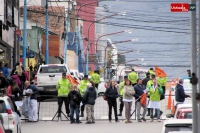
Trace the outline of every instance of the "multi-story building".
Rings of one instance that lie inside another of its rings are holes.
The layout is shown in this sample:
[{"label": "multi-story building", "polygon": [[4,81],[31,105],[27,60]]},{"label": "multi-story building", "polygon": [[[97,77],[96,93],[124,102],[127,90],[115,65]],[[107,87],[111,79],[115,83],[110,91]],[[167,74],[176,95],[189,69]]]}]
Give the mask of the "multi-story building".
[{"label": "multi-story building", "polygon": [[20,35],[21,34],[19,30],[18,31],[19,25],[19,0],[0,0],[0,61],[5,62],[3,63],[8,63],[11,68],[13,68],[13,64],[14,64],[19,61],[19,47],[18,42],[22,40],[18,39],[16,34]]}]

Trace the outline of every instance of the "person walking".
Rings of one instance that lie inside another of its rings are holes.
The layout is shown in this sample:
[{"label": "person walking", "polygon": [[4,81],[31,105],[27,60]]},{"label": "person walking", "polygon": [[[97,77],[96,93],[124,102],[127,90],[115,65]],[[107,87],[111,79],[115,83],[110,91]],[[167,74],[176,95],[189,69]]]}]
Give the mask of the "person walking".
[{"label": "person walking", "polygon": [[148,108],[150,108],[150,122],[153,122],[153,117],[154,119],[153,114],[153,110],[154,108],[157,113],[157,121],[160,122],[161,122],[160,119],[160,99],[161,95],[163,92],[162,88],[158,86],[157,82],[154,78],[153,83],[153,85],[147,89],[150,91],[148,93],[150,97],[149,104],[148,103]]},{"label": "person walking", "polygon": [[118,121],[117,110],[117,103],[116,99],[120,96],[119,95],[117,91],[117,88],[115,86],[115,81],[111,81],[110,84],[109,88],[107,88],[105,92],[105,96],[106,96],[108,100],[109,112],[109,121],[112,122],[112,107],[114,108],[114,112],[115,120],[116,122],[120,122]]},{"label": "person walking", "polygon": [[95,88],[98,89],[98,86],[100,82],[100,78],[99,71],[97,70],[95,70],[93,74],[91,76],[91,80]]},{"label": "person walking", "polygon": [[119,99],[120,105],[119,112],[118,116],[122,116],[122,114],[124,106],[123,98],[124,90],[123,90],[126,80],[128,80],[128,76],[124,76],[124,81],[119,84],[119,89],[120,95]]},{"label": "person walking", "polygon": [[132,121],[130,119],[131,115],[129,114],[131,114],[131,110],[133,98],[133,96],[135,93],[135,92],[132,85],[130,80],[126,80],[124,86],[123,90],[124,88],[123,100],[125,107],[125,114],[126,118],[125,123],[132,123]]},{"label": "person walking", "polygon": [[[146,93],[146,87],[146,86],[142,84],[143,80],[139,78],[137,81],[137,85],[134,86],[135,93],[134,95],[136,103],[137,114],[137,118],[138,122],[142,122],[142,121],[146,122],[145,116],[147,111],[147,105],[142,105],[141,103],[141,99],[144,93]],[[142,118],[140,119],[141,106],[143,109]],[[146,94],[144,95],[146,98]]]},{"label": "person walking", "polygon": [[68,99],[70,104],[70,113],[71,111],[70,116],[70,122],[71,124],[75,123],[74,118],[74,111],[76,114],[76,122],[77,124],[81,123],[79,119],[79,111],[81,99],[81,95],[78,91],[77,85],[76,84],[72,85],[72,86],[71,90],[68,95]]},{"label": "person walking", "polygon": [[[87,89],[87,84],[89,83],[88,79],[88,75],[84,75],[83,79],[80,83],[78,87],[83,101],[83,96],[85,92]],[[80,117],[84,117],[84,112],[85,104],[82,104],[81,109],[81,113]]]},{"label": "person walking", "polygon": [[133,68],[132,71],[128,76],[128,79],[131,81],[133,86],[137,84],[138,75],[137,74]]},{"label": "person walking", "polygon": [[95,101],[97,97],[96,91],[94,87],[93,87],[91,83],[88,83],[87,86],[89,86],[85,92],[83,98],[83,102],[85,105],[87,117],[86,118],[87,121],[86,124],[90,124],[95,123],[94,113],[94,109]]},{"label": "person walking", "polygon": [[38,120],[38,113],[37,98],[38,88],[34,85],[33,85],[29,83],[31,82],[27,81],[26,80],[25,85],[26,90],[30,90],[33,92],[29,93],[29,96],[31,96],[30,99],[30,108],[28,110],[28,114],[29,122],[37,122]]},{"label": "person walking", "polygon": [[184,80],[183,79],[179,79],[179,82],[176,87],[176,91],[175,96],[176,104],[180,104],[184,103],[186,97],[187,98],[191,98],[191,96],[186,94],[185,93],[183,86]]},{"label": "person walking", "polygon": [[66,77],[66,73],[64,71],[62,74],[62,79],[60,79],[57,83],[56,88],[58,92],[58,117],[61,117],[61,111],[63,102],[65,103],[65,107],[67,116],[70,117],[69,112],[70,114],[69,105],[68,94],[69,94],[71,86],[69,81]]}]

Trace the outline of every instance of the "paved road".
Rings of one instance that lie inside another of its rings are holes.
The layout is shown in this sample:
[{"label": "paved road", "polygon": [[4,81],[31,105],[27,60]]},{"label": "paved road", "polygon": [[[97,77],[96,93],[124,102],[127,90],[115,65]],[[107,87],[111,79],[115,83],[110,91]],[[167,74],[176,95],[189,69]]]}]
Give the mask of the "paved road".
[{"label": "paved road", "polygon": [[117,133],[160,133],[161,131],[162,126],[163,122],[158,122],[156,121],[152,123],[153,122],[149,122],[143,123],[145,122],[139,123],[133,120],[133,123],[129,124],[125,124],[124,121],[120,121],[119,123],[114,122],[110,123],[107,121],[98,121],[94,124],[91,124],[89,125],[84,122],[81,124],[69,124],[69,121],[65,121],[55,122],[50,121],[44,122],[45,121],[41,121],[36,123],[22,122],[22,133],[64,133],[68,132],[73,133],[104,133],[108,132]]}]

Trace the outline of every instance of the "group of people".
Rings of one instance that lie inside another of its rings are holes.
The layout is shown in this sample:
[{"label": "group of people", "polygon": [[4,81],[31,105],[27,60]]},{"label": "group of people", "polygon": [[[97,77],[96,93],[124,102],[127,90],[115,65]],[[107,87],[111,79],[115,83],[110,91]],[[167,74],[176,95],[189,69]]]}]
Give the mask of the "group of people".
[{"label": "group of people", "polygon": [[[138,122],[146,121],[145,117],[147,110],[152,122],[154,117],[157,117],[157,121],[160,122],[160,116],[162,115],[162,111],[160,111],[160,100],[164,99],[165,89],[167,78],[163,77],[156,78],[154,72],[151,68],[147,73],[145,79],[141,80],[133,69],[129,75],[125,76],[123,82],[120,83],[115,81],[111,81],[107,86],[108,86],[105,92],[105,97],[106,97],[109,109],[109,115],[108,113],[109,122],[112,122],[112,107],[114,110],[115,121],[119,123],[118,116],[122,115],[123,108],[125,105],[125,116],[126,118],[125,123],[133,123],[130,119],[132,114],[131,113],[131,109],[134,96],[136,101],[137,114],[137,118]],[[95,101],[97,97],[97,93],[98,85],[100,82],[100,76],[97,70],[95,73],[91,75],[91,79],[88,81],[88,75],[84,75],[83,81],[80,81],[79,85],[75,84],[71,85],[69,81],[66,77],[66,73],[62,73],[62,79],[58,81],[56,88],[58,91],[58,117],[60,117],[62,112],[61,110],[63,102],[65,103],[66,113],[70,119],[71,123],[81,123],[78,117],[84,117],[84,110],[86,107],[86,114],[87,124],[95,123],[94,114],[94,109]],[[145,97],[148,97],[149,101],[145,104],[140,101],[145,93]],[[121,99],[120,100],[120,111],[117,115],[117,98]],[[142,107],[143,109],[142,117],[140,117],[140,111]],[[74,118],[74,111],[76,114],[76,118]],[[156,110],[154,116],[153,113],[154,109]]]},{"label": "group of people", "polygon": [[[86,115],[87,120],[86,124],[90,124],[95,123],[94,114],[94,109],[95,101],[98,95],[97,96],[97,91],[98,85],[100,82],[100,78],[99,71],[94,71],[96,72],[92,75],[90,80],[88,79],[88,75],[84,75],[83,81],[82,79],[79,84],[80,85],[74,84],[70,84],[70,82],[67,78],[66,72],[62,73],[62,79],[60,79],[57,83],[56,88],[58,92],[58,116],[56,117],[61,117],[62,110],[61,110],[63,102],[65,103],[65,108],[67,116],[70,117],[70,122],[71,124],[76,123],[78,124],[82,122],[79,119],[79,117],[84,117],[84,110],[86,107],[86,111],[87,117]],[[74,113],[76,114],[76,118],[74,118]],[[81,112],[80,110],[81,107]]]},{"label": "group of people", "polygon": [[[2,94],[6,94],[11,100],[12,101],[15,108],[15,110],[21,117],[21,113],[17,110],[17,106],[22,106],[22,102],[23,96],[29,96],[30,98],[30,105],[28,109],[27,107],[27,115],[28,119],[30,122],[34,122],[38,121],[37,114],[37,93],[38,91],[36,86],[32,84],[31,84],[34,77],[37,72],[37,67],[34,67],[34,71],[32,66],[30,66],[30,70],[29,72],[24,69],[24,68],[19,62],[15,64],[14,68],[12,69],[11,70],[6,62],[5,66],[3,62],[0,62],[0,91]],[[31,89],[32,91],[31,93],[27,94],[26,95],[26,91],[27,89]]]}]

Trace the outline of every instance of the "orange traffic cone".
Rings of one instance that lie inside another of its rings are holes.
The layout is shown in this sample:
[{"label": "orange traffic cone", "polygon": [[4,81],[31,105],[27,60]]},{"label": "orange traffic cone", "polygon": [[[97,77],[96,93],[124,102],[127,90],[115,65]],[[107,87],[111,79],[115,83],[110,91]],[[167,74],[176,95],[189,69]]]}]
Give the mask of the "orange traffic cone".
[{"label": "orange traffic cone", "polygon": [[169,91],[168,101],[167,108],[167,109],[171,109],[171,99],[172,101],[171,96],[171,91]]},{"label": "orange traffic cone", "polygon": [[[168,100],[167,109],[171,109],[171,104],[172,96],[171,98],[172,93],[169,89],[169,93]],[[171,86],[171,87],[174,86],[174,79],[172,79]]]}]

